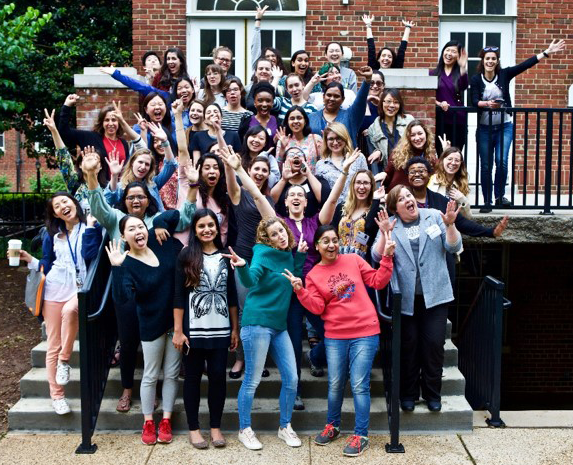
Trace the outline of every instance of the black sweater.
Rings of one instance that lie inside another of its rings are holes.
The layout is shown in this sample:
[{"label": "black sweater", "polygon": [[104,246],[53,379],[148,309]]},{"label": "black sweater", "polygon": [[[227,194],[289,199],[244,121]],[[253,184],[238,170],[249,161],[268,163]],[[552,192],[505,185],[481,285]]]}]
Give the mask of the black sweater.
[{"label": "black sweater", "polygon": [[[377,59],[376,55],[376,50],[374,38],[367,38],[368,52],[368,66],[375,70],[380,70],[380,64]],[[394,69],[398,68],[399,69],[404,67],[405,54],[408,42],[406,41],[401,41],[399,46],[398,51],[390,67]]]}]

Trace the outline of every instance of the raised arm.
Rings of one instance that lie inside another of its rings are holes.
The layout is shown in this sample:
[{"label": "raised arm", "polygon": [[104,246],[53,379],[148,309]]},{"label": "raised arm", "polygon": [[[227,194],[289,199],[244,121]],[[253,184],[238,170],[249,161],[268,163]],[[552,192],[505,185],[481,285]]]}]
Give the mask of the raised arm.
[{"label": "raised arm", "polygon": [[255,21],[255,26],[253,32],[251,48],[251,63],[253,71],[255,71],[255,63],[257,59],[261,56],[261,25],[262,19],[264,15],[268,8],[268,4],[262,8],[257,6],[256,10]]},{"label": "raised arm", "polygon": [[172,109],[175,117],[176,139],[178,148],[179,164],[185,167],[190,160],[190,158],[188,147],[188,143],[185,130],[183,123],[183,102],[179,99],[174,101],[172,105]]},{"label": "raised arm", "polygon": [[69,191],[72,191],[77,185],[79,179],[72,158],[59,133],[54,119],[55,109],[50,114],[47,109],[44,109],[45,115],[46,116],[43,121],[44,126],[46,126],[50,132],[56,149],[56,162]]},{"label": "raised arm", "polygon": [[123,84],[127,87],[139,93],[144,96],[148,95],[150,93],[154,92],[158,93],[164,97],[168,102],[170,98],[170,94],[167,92],[152,86],[148,84],[124,75],[118,70],[113,67],[100,67],[99,70],[101,72],[109,75],[114,79]]},{"label": "raised arm", "polygon": [[114,109],[113,114],[118,121],[121,127],[125,133],[127,140],[134,141],[136,144],[140,138],[141,140],[141,135],[134,131],[131,126],[128,125],[123,116],[121,109],[121,102],[113,101],[113,105]]},{"label": "raised arm", "polygon": [[364,14],[362,19],[366,27],[366,32],[368,51],[368,66],[374,69],[379,69],[380,65],[376,59],[376,55],[375,40],[372,31],[372,23],[374,19],[374,15],[368,15]]}]

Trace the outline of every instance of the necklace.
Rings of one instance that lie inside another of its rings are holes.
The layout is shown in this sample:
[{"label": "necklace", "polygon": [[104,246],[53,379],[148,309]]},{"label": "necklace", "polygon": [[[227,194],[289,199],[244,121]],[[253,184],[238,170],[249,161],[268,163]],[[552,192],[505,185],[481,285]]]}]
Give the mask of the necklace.
[{"label": "necklace", "polygon": [[106,138],[112,147],[113,151],[117,151],[117,144],[120,142],[116,141],[114,144],[114,141],[106,136],[105,135],[105,140]]}]

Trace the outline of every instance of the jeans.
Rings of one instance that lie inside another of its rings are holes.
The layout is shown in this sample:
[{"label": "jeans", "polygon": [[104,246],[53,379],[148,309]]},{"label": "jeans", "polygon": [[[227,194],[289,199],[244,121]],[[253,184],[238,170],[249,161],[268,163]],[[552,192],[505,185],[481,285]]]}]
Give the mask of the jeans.
[{"label": "jeans", "polygon": [[295,294],[293,293],[289,310],[287,317],[287,330],[293,346],[296,361],[297,375],[299,380],[297,390],[297,395],[300,395],[300,379],[301,369],[302,347],[303,317],[306,313],[307,319],[316,330],[318,336],[321,340],[311,351],[311,360],[315,366],[323,367],[326,363],[326,357],[324,345],[324,324],[322,319],[318,316],[307,311],[302,305]]},{"label": "jeans", "polygon": [[294,352],[291,341],[286,330],[281,331],[258,325],[248,325],[242,327],[240,333],[244,351],[245,363],[245,375],[238,396],[238,404],[240,428],[242,430],[251,426],[251,411],[255,392],[260,382],[267,354],[269,351],[276,364],[280,374],[282,382],[279,398],[280,416],[280,427],[284,429],[291,420],[298,382]]},{"label": "jeans", "polygon": [[354,401],[355,419],[355,427],[354,434],[362,436],[368,436],[370,408],[370,379],[373,361],[379,346],[379,335],[351,339],[325,339],[326,354],[328,365],[328,407],[327,422],[339,428],[341,420],[341,410],[348,373],[350,373],[350,383]]},{"label": "jeans", "polygon": [[[492,182],[493,160],[495,160],[496,172],[493,187],[495,199],[501,199],[505,194],[505,186],[508,174],[508,165],[509,153],[512,141],[513,133],[513,123],[507,122],[502,125],[491,125],[491,142],[490,139],[490,126],[480,124],[476,133],[477,144],[480,161],[481,185],[485,204],[492,204]],[[503,148],[502,145],[502,133],[503,135]]]}]

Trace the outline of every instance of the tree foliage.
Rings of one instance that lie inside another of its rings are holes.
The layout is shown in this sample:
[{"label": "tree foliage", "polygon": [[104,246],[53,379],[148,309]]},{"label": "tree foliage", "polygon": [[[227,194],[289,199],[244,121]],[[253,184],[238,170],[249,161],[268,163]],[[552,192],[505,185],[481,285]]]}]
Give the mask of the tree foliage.
[{"label": "tree foliage", "polygon": [[[19,103],[20,107],[11,109],[0,108],[0,129],[8,127],[15,128],[25,134],[25,147],[28,155],[36,157],[54,152],[49,132],[40,124],[44,117],[43,109],[60,108],[67,94],[74,92],[73,75],[82,73],[84,67],[95,67],[114,63],[118,66],[131,66],[131,1],[123,0],[53,0],[49,2],[42,0],[18,0],[14,14],[24,14],[29,8],[39,10],[40,14],[49,17],[44,26],[37,35],[34,46],[24,52],[24,57],[10,73],[14,86],[1,91],[5,98]],[[39,154],[34,148],[37,141],[40,147]]]}]

